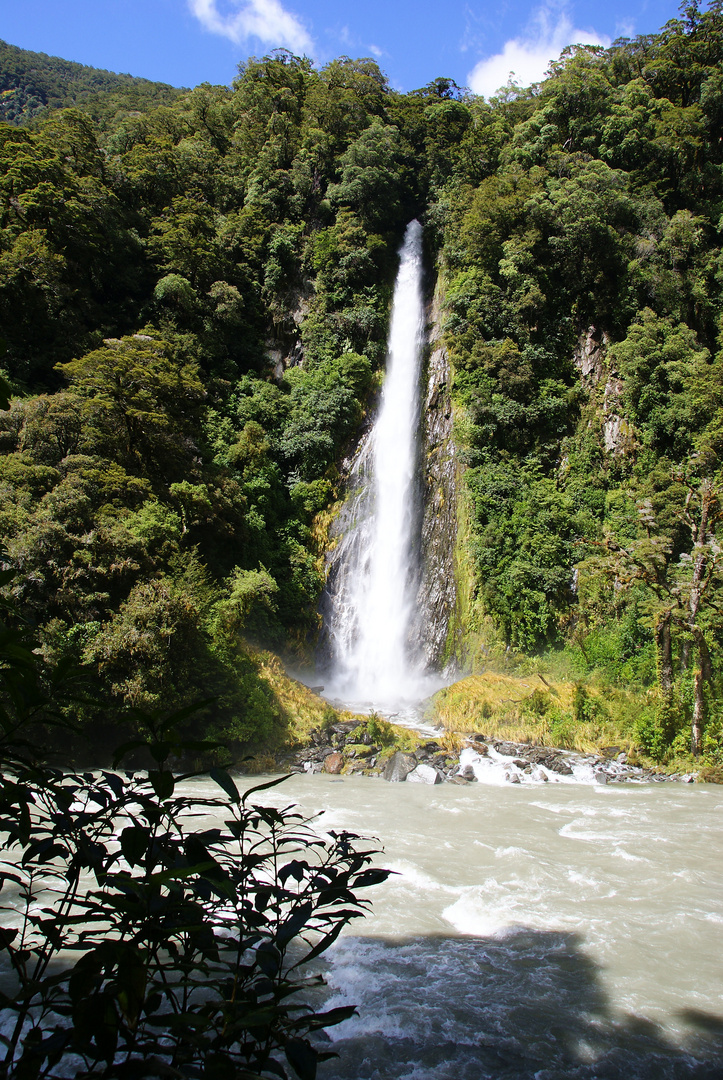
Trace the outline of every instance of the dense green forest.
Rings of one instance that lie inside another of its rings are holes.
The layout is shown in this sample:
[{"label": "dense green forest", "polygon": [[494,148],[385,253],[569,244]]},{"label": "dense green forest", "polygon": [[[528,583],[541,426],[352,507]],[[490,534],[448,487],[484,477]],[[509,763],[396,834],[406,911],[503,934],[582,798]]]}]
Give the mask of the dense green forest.
[{"label": "dense green forest", "polygon": [[[0,327],[13,407],[0,414],[0,520],[17,610],[34,628],[47,663],[74,662],[117,701],[148,709],[211,696],[214,730],[240,742],[270,739],[280,716],[271,687],[259,675],[249,640],[301,658],[313,648],[329,511],[339,494],[340,465],[373,402],[383,366],[388,312],[398,244],[409,219],[421,218],[444,307],[464,500],[461,547],[467,574],[466,645],[509,657],[546,649],[561,650],[580,671],[641,692],[637,741],[655,757],[693,745],[714,761],[723,753],[715,690],[723,676],[714,659],[723,634],[717,529],[723,440],[721,325],[723,194],[723,9],[716,0],[704,11],[691,3],[657,35],[565,50],[545,81],[528,89],[509,84],[488,102],[441,78],[410,94],[394,92],[374,61],[342,57],[320,68],[283,50],[244,63],[232,88],[204,85],[176,96],[168,88],[104,83],[105,74],[47,61],[43,96],[27,83],[0,134]],[[5,46],[0,63],[6,85],[27,55]]]},{"label": "dense green forest", "polygon": [[106,124],[119,119],[119,114],[145,110],[163,104],[171,104],[179,98],[183,91],[173,87],[128,75],[118,74],[26,50],[0,40],[0,121],[16,124],[26,124],[59,108],[77,107],[89,113],[99,123]]}]

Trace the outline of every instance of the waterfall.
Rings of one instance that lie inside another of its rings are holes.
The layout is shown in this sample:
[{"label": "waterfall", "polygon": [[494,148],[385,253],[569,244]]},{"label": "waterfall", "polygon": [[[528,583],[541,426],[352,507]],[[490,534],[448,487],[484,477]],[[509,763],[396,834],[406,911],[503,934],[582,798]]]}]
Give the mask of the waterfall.
[{"label": "waterfall", "polygon": [[351,493],[341,519],[342,538],[336,552],[325,599],[327,648],[331,658],[331,684],[327,683],[327,691],[347,702],[388,709],[422,697],[422,661],[411,635],[418,578],[418,560],[414,542],[419,523],[418,470],[419,382],[424,336],[424,306],[422,292],[422,228],[416,220],[408,225],[400,253],[400,263],[395,286],[389,331],[387,368],[376,422],[359,452],[350,479]]}]

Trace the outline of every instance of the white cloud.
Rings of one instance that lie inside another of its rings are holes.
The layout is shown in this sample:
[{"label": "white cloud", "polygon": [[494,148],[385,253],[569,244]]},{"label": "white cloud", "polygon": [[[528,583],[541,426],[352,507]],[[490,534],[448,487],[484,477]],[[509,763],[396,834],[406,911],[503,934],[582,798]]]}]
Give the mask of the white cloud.
[{"label": "white cloud", "polygon": [[616,23],[616,35],[620,37],[632,37],[635,33],[635,23],[631,20],[623,20]]},{"label": "white cloud", "polygon": [[219,10],[219,0],[188,0],[191,12],[208,31],[228,38],[235,43],[242,43],[253,36],[270,47],[285,47],[296,53],[311,53],[315,45],[305,27],[295,15],[285,9],[278,0],[234,0],[229,11],[225,13]]},{"label": "white cloud", "polygon": [[372,55],[378,58],[382,58],[385,54],[384,50],[374,44],[370,44],[368,47]]},{"label": "white cloud", "polygon": [[502,52],[480,61],[468,75],[469,86],[475,93],[489,97],[498,89],[506,84],[511,72],[515,81],[524,87],[542,79],[551,61],[557,58],[566,46],[572,44],[585,44],[609,46],[610,40],[593,31],[576,29],[564,12],[553,17],[549,8],[543,7],[537,11],[525,35],[505,42]]}]

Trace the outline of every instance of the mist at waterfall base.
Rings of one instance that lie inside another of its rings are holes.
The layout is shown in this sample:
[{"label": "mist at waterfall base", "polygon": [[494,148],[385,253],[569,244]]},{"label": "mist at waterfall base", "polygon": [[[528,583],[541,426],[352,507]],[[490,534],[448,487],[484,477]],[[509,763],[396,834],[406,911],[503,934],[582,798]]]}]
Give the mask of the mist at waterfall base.
[{"label": "mist at waterfall base", "polygon": [[340,516],[340,536],[325,596],[325,634],[330,663],[324,674],[324,696],[360,711],[407,712],[445,683],[442,677],[425,671],[412,634],[419,567],[419,379],[424,342],[425,312],[422,288],[422,227],[416,220],[408,225],[402,245],[390,320],[387,367],[376,421],[360,446],[350,473],[347,502]]}]

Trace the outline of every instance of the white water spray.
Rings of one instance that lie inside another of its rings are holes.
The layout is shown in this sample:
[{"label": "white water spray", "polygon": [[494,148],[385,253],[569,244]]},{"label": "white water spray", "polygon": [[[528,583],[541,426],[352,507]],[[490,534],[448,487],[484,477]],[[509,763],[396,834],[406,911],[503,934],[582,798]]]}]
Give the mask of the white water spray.
[{"label": "white water spray", "polygon": [[424,309],[422,295],[422,228],[415,220],[406,229],[394,293],[388,345],[388,361],[378,418],[353,470],[352,481],[358,492],[351,505],[350,526],[340,545],[339,562],[332,598],[329,632],[334,668],[327,691],[349,702],[389,709],[425,696],[420,664],[409,641],[416,587],[416,568],[413,552],[413,532],[416,512],[415,477],[417,463],[418,389],[424,329]]}]

